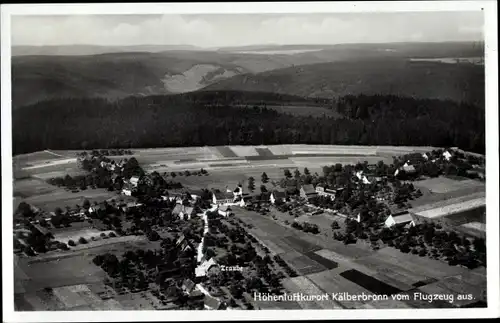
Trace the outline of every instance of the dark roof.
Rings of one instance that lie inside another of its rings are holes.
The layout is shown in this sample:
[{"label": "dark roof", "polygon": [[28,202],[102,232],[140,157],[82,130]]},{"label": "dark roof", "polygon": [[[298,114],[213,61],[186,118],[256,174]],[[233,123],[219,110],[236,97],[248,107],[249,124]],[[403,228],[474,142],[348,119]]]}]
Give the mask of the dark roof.
[{"label": "dark roof", "polygon": [[197,190],[191,190],[187,191],[189,192],[189,194],[200,196],[205,192],[203,190],[199,190],[199,189]]},{"label": "dark roof", "polygon": [[265,192],[261,194],[261,199],[264,200],[269,200],[270,198],[271,193],[269,192]]},{"label": "dark roof", "polygon": [[283,191],[273,191],[272,194],[273,194],[275,198],[284,198],[286,197],[286,193]]},{"label": "dark roof", "polygon": [[219,299],[206,295],[205,297],[204,304],[210,308],[218,310],[216,309],[219,309],[221,307],[222,303]]},{"label": "dark roof", "polygon": [[307,194],[316,194],[316,192],[312,184],[307,184],[309,185],[303,185],[302,188],[306,195]]},{"label": "dark roof", "polygon": [[183,281],[182,288],[185,290],[189,293],[190,292],[194,289],[195,285],[195,283],[190,279],[186,279]]},{"label": "dark roof", "polygon": [[33,224],[33,227],[39,232],[44,235],[46,235],[50,233],[47,229],[38,224]]},{"label": "dark roof", "polygon": [[233,193],[227,192],[212,192],[214,196],[218,199],[233,199],[234,197]]}]

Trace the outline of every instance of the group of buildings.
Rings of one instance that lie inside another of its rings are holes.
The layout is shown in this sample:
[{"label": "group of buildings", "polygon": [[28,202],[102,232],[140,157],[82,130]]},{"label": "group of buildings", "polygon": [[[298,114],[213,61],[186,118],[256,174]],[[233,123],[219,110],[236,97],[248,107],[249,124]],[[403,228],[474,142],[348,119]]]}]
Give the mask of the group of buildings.
[{"label": "group of buildings", "polygon": [[419,223],[428,222],[439,224],[444,227],[452,228],[465,234],[485,238],[486,206],[485,192],[480,192],[428,204],[413,208],[390,215],[385,222],[386,227],[399,226],[413,226]]}]

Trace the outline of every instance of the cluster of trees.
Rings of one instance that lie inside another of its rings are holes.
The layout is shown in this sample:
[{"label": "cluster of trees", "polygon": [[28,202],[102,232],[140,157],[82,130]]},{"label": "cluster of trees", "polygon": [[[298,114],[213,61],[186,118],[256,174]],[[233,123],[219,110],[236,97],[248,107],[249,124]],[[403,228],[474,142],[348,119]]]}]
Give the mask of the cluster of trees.
[{"label": "cluster of trees", "polygon": [[315,224],[310,224],[312,223],[306,222],[300,223],[296,221],[294,221],[291,225],[291,227],[301,231],[303,231],[307,233],[317,234],[321,231],[319,231],[319,227]]},{"label": "cluster of trees", "polygon": [[482,265],[486,267],[486,247],[484,239],[480,238],[474,238],[471,242],[467,237],[459,235],[453,231],[435,230],[440,226],[433,223],[422,223],[405,231],[399,230],[385,230],[385,232],[381,232],[381,239],[390,246],[394,247],[405,253],[410,253],[417,254],[421,256],[428,256],[435,259],[443,258],[447,261],[449,265],[462,265],[472,269]]},{"label": "cluster of trees", "polygon": [[182,266],[189,265],[190,270],[186,269],[180,273],[185,278],[190,278],[194,273],[194,256],[193,251],[180,251],[175,244],[176,239],[163,239],[161,245],[162,249],[153,251],[140,249],[126,251],[119,259],[116,255],[108,253],[95,256],[93,259],[94,264],[102,268],[114,281],[114,286],[117,288],[125,287],[135,291],[140,291],[148,288],[149,283],[156,283],[162,285],[165,281],[164,273],[160,272],[156,270],[157,266],[168,264],[168,268],[175,269],[181,268],[181,260],[192,259],[192,263],[186,264],[184,261]]},{"label": "cluster of trees", "polygon": [[441,175],[456,176],[465,177],[473,179],[478,178],[478,174],[475,172],[468,172],[475,169],[473,167],[480,167],[484,168],[485,160],[483,156],[477,156],[469,154],[466,155],[459,151],[452,151],[452,156],[448,161],[443,155],[444,149],[438,149],[427,152],[428,159],[423,157],[421,153],[416,153],[408,154],[396,157],[393,157],[393,164],[395,168],[398,168],[408,161],[415,167],[415,172],[411,173],[405,173],[403,170],[397,177],[401,179],[410,180],[415,179],[421,176],[437,177]]},{"label": "cluster of trees", "polygon": [[[205,102],[195,100],[188,95],[179,96],[165,96],[131,97],[112,102],[104,99],[59,99],[40,102],[36,104],[15,109],[12,116],[13,130],[13,152],[17,154],[48,149],[84,149],[89,147],[116,148],[178,146],[288,144],[346,144],[369,145],[429,145],[441,147],[457,146],[469,151],[485,152],[485,110],[468,104],[434,100],[425,100],[388,96],[355,96],[349,99],[344,108],[337,108],[344,116],[339,118],[327,117],[298,116],[283,114],[263,106],[246,109],[236,107],[229,103],[217,104],[217,100]],[[225,92],[217,92],[215,96],[225,97]]]},{"label": "cluster of trees", "polygon": [[133,155],[133,151],[126,149],[101,149],[99,150],[95,149],[91,151],[87,151],[79,152],[77,153],[77,157],[86,157],[90,156],[93,157],[112,156]]},{"label": "cluster of trees", "polygon": [[[63,177],[57,177],[48,179],[46,182],[52,185],[66,187],[72,190],[79,188],[80,190],[84,190],[88,187],[97,188],[105,188],[109,190],[121,190],[124,184],[124,180],[129,178],[134,175],[139,176],[145,175],[137,160],[133,156],[132,158],[123,160],[123,165],[119,166],[115,161],[99,155],[98,157],[86,155],[78,159],[80,167],[89,173],[85,175],[77,175],[72,177],[68,174]],[[113,171],[109,169],[106,165],[116,165]],[[101,163],[105,163],[103,167]]]},{"label": "cluster of trees", "polygon": [[288,265],[279,255],[274,255],[276,256],[273,256],[274,261],[280,266],[282,267],[289,277],[296,277],[298,276],[297,272]]},{"label": "cluster of trees", "polygon": [[[185,176],[187,177],[192,175],[193,176],[203,176],[201,175],[207,176],[209,175],[208,171],[204,170],[206,169],[201,168],[200,171],[192,171],[186,170],[183,172],[171,172],[170,175],[173,179],[174,178],[177,176]],[[164,172],[164,176],[166,176],[169,174],[165,173]]]}]

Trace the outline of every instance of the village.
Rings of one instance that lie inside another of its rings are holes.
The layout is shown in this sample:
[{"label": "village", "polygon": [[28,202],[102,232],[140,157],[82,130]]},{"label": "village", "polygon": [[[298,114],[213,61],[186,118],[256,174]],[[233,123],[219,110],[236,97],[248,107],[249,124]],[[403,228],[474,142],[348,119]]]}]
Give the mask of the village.
[{"label": "village", "polygon": [[[104,283],[117,295],[149,292],[156,299],[154,308],[159,310],[176,309],[255,309],[260,307],[252,298],[254,292],[279,294],[288,290],[281,281],[302,275],[293,262],[282,259],[260,236],[253,234],[253,224],[239,218],[240,213],[267,218],[283,227],[299,231],[308,236],[322,236],[341,242],[348,247],[360,240],[375,251],[385,245],[407,253],[439,260],[451,266],[463,266],[471,269],[487,265],[484,240],[485,204],[484,191],[433,202],[432,192],[423,194],[417,183],[441,176],[459,176],[477,181],[484,180],[484,160],[452,149],[395,156],[392,165],[360,163],[353,165],[333,165],[323,167],[323,174],[311,173],[306,167],[303,172],[284,169],[282,179],[271,180],[263,171],[260,189],[256,189],[256,179],[252,177],[235,187],[190,189],[175,181],[176,176],[206,176],[208,171],[171,173],[145,172],[134,157],[116,160],[99,153],[78,154],[78,164],[90,175],[71,178],[48,179],[48,183],[69,188],[95,186],[118,192],[122,196],[98,203],[86,200],[81,206],[58,208],[49,213],[24,203],[20,203],[14,223],[14,252],[20,257],[36,257],[80,250],[95,243],[106,243],[129,237],[143,237],[157,248],[128,250],[121,253],[104,252],[95,256],[92,262],[108,274]],[[313,223],[316,216],[335,220],[327,227]],[[74,228],[89,228],[90,235],[80,236],[70,234]],[[427,194],[430,202],[415,206],[411,205]],[[311,257],[319,262],[326,260],[318,256]]]}]

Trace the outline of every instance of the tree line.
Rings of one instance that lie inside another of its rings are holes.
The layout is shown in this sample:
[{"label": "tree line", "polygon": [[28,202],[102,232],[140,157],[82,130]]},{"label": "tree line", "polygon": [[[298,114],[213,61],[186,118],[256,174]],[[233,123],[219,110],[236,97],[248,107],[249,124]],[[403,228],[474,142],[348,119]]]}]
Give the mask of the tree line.
[{"label": "tree line", "polygon": [[338,144],[375,145],[410,145],[448,147],[456,146],[466,150],[482,153],[485,149],[485,109],[454,101],[424,100],[404,97],[376,95],[372,96],[361,95],[344,97],[329,104],[330,108],[340,112],[341,118],[302,116],[281,113],[266,107],[265,102],[246,108],[236,106],[224,92],[211,93],[211,101],[197,99],[185,94],[181,96],[165,96],[131,97],[116,101],[109,101],[105,99],[61,99],[44,101],[36,104],[15,109],[12,114],[14,155],[47,149],[129,149],[133,147],[164,147],[277,144]]}]

